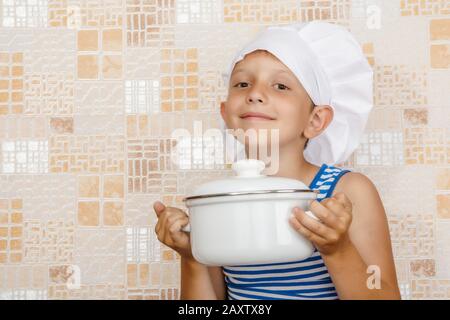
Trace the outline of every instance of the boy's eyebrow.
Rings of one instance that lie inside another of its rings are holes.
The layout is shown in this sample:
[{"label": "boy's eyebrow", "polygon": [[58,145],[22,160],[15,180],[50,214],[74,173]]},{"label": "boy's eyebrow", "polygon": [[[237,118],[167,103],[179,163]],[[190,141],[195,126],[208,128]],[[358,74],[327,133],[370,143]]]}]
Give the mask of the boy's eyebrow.
[{"label": "boy's eyebrow", "polygon": [[[276,69],[274,70],[275,74],[285,73],[289,75],[292,75],[286,70],[280,69]],[[232,73],[235,74],[240,72],[244,72],[248,70],[241,68],[238,69],[237,69]]]}]

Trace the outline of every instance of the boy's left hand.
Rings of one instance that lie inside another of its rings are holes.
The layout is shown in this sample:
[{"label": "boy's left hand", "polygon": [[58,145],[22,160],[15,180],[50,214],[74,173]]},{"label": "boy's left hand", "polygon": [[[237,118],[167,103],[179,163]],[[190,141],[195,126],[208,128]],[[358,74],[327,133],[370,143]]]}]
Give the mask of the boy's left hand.
[{"label": "boy's left hand", "polygon": [[339,251],[350,243],[348,232],[352,219],[352,203],[343,192],[338,192],[333,197],[324,199],[320,203],[316,200],[310,204],[310,209],[320,221],[308,216],[305,211],[298,207],[293,208],[293,215],[290,219],[291,225],[300,233],[312,242],[323,255],[331,255]]}]

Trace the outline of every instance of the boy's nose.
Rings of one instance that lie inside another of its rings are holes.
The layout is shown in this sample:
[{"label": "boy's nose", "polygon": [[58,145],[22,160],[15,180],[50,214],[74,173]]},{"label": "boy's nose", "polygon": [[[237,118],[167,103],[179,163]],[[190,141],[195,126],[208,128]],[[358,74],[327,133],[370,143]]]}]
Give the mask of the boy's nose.
[{"label": "boy's nose", "polygon": [[255,99],[249,98],[249,101],[252,102],[255,100],[259,100],[257,101],[262,103],[263,101],[263,100],[259,98]]}]

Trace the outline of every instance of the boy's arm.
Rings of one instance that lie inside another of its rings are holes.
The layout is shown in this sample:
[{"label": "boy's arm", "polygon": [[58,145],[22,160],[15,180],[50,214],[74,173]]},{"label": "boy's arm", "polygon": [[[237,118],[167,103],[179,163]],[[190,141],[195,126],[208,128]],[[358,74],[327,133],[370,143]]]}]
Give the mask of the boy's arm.
[{"label": "boy's arm", "polygon": [[[374,184],[363,174],[350,172],[344,175],[338,183],[333,193],[343,192],[352,201],[352,222],[348,231],[352,246],[333,257],[325,258],[328,262],[330,273],[335,273],[333,279],[340,298],[361,299],[377,298],[388,299],[396,299],[400,298],[392,250],[387,218],[382,202]],[[369,266],[379,267],[381,278],[381,288],[370,290],[367,286],[367,279],[373,274],[365,272]],[[358,262],[362,262],[359,269]]]},{"label": "boy's arm", "polygon": [[216,300],[225,298],[225,287],[223,275],[220,267],[207,267],[191,258],[187,258],[181,257],[181,285],[180,300]]}]

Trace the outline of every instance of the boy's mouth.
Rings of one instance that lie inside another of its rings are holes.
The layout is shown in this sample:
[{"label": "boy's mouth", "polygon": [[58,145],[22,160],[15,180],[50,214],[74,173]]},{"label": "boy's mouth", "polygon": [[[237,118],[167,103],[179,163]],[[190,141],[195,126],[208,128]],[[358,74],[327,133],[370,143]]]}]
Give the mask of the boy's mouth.
[{"label": "boy's mouth", "polygon": [[276,119],[266,114],[257,112],[248,112],[243,114],[239,117],[245,120],[261,120],[266,121],[270,120],[274,120]]}]

